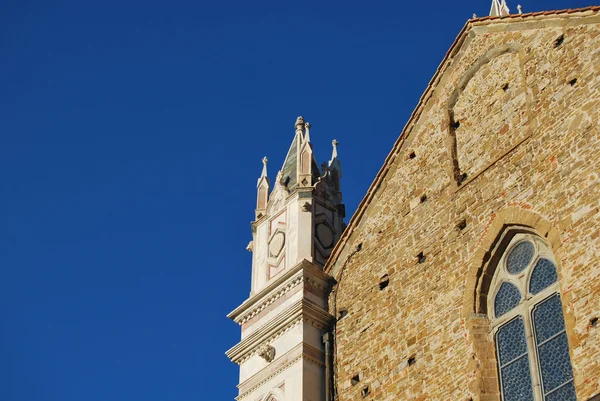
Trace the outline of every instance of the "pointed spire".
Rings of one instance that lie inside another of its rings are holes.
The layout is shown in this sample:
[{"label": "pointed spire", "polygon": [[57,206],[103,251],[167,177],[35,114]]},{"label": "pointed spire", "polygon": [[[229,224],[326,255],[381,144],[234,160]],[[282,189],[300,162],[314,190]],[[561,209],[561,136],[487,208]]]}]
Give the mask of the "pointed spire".
[{"label": "pointed spire", "polygon": [[506,16],[510,14],[510,11],[507,5],[506,0],[492,0],[492,5],[490,11],[490,16],[494,16],[497,17],[502,16]]},{"label": "pointed spire", "polygon": [[266,209],[269,198],[270,186],[270,181],[267,175],[267,165],[268,161],[267,157],[262,158],[263,167],[262,172],[257,184],[257,196],[256,219],[260,218],[264,213]]},{"label": "pointed spire", "polygon": [[330,178],[332,187],[336,192],[340,192],[340,182],[342,175],[341,163],[338,157],[338,150],[337,152],[338,141],[334,139],[332,142],[332,154],[331,159],[328,164],[328,174]]},{"label": "pointed spire", "polygon": [[518,3],[517,8],[519,14],[523,14],[522,9],[522,7],[520,3],[519,5]]},{"label": "pointed spire", "polygon": [[308,122],[306,122],[305,125],[305,133],[304,137],[305,141],[310,142],[310,132],[311,124]]}]

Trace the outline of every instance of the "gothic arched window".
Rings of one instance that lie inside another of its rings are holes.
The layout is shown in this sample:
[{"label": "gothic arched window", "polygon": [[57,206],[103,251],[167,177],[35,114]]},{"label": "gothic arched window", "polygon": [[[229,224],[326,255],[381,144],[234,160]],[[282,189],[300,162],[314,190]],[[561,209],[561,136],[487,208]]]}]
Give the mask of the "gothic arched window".
[{"label": "gothic arched window", "polygon": [[488,303],[496,348],[502,401],[576,401],[572,369],[560,295],[556,263],[551,251],[541,238],[527,234],[517,234],[512,239],[499,260],[489,292]]}]

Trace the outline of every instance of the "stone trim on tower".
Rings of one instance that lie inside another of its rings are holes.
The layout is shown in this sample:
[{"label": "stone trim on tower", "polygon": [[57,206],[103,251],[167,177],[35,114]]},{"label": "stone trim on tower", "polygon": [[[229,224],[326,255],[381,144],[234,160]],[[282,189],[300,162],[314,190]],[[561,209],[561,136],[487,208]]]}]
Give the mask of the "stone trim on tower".
[{"label": "stone trim on tower", "polygon": [[340,189],[341,167],[337,152],[337,141],[333,142],[332,158],[319,169],[314,157],[313,147],[310,141],[310,124],[298,116],[295,125],[295,134],[282,167],[278,172],[272,190],[267,175],[267,159],[263,158],[263,170],[257,185],[257,203],[255,220],[252,224],[252,239],[247,248],[252,254],[252,280],[250,297],[227,316],[241,326],[241,340],[225,354],[240,367],[239,400],[252,394],[253,399],[270,399],[274,390],[283,391],[287,400],[302,400],[325,401],[324,347],[321,338],[332,326],[334,317],[328,313],[326,298],[332,279],[321,270],[345,226],[343,221],[345,210]]}]

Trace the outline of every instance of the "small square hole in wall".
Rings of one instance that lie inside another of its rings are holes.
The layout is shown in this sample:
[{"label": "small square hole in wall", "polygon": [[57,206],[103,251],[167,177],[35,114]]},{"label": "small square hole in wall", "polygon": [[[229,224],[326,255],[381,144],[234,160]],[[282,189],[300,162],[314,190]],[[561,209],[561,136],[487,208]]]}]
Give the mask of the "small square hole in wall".
[{"label": "small square hole in wall", "polygon": [[346,316],[348,314],[348,310],[344,308],[340,308],[338,311],[338,320],[340,320]]},{"label": "small square hole in wall", "polygon": [[573,79],[569,81],[569,84],[570,86],[574,86],[577,82],[577,78],[573,78]]},{"label": "small square hole in wall", "polygon": [[507,83],[503,85],[502,89],[505,93],[506,92],[509,90],[509,84]]},{"label": "small square hole in wall", "polygon": [[413,159],[416,158],[416,154],[414,151],[409,154],[409,159]]},{"label": "small square hole in wall", "polygon": [[421,252],[417,255],[418,263],[424,263],[426,261],[426,257],[423,252]]},{"label": "small square hole in wall", "polygon": [[456,229],[459,231],[461,231],[465,229],[467,225],[466,219],[461,219],[456,226]]},{"label": "small square hole in wall", "polygon": [[407,362],[408,366],[412,366],[416,364],[416,356],[414,355],[410,357]]},{"label": "small square hole in wall", "polygon": [[593,327],[594,328],[598,326],[598,322],[599,318],[597,317],[595,317],[590,320],[590,327]]},{"label": "small square hole in wall", "polygon": [[386,288],[389,284],[389,277],[387,274],[382,277],[381,278],[379,284],[379,289],[382,290]]},{"label": "small square hole in wall", "polygon": [[458,129],[460,126],[460,121],[451,121],[450,127],[454,130]]},{"label": "small square hole in wall", "polygon": [[555,41],[554,44],[554,48],[557,48],[563,44],[564,40],[564,35],[560,35]]},{"label": "small square hole in wall", "polygon": [[351,378],[351,382],[352,386],[353,386],[357,385],[360,381],[360,377],[359,374],[357,374]]},{"label": "small square hole in wall", "polygon": [[420,199],[420,202],[423,203],[427,201],[427,195],[425,194],[423,194]]},{"label": "small square hole in wall", "polygon": [[370,395],[370,389],[368,385],[361,390],[361,395],[364,399],[365,398],[369,395]]}]

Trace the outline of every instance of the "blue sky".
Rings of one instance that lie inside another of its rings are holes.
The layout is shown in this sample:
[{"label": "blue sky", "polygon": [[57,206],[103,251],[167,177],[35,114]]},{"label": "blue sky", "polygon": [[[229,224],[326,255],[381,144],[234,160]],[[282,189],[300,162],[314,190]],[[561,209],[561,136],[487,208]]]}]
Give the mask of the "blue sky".
[{"label": "blue sky", "polygon": [[[312,124],[311,136],[319,165],[331,155],[331,140],[336,137],[344,170],[343,189],[349,217],[357,206],[451,43],[471,14],[487,15],[491,1],[370,2],[204,1],[46,1],[4,0],[0,8],[0,256],[0,399],[4,401],[162,401],[233,400],[239,370],[223,354],[239,340],[239,328],[225,316],[248,296],[251,257],[244,249],[249,239],[262,156],[269,156],[269,174],[274,178],[293,137],[295,117],[302,115]],[[525,12],[592,5],[581,1],[532,0],[522,5]]]}]

